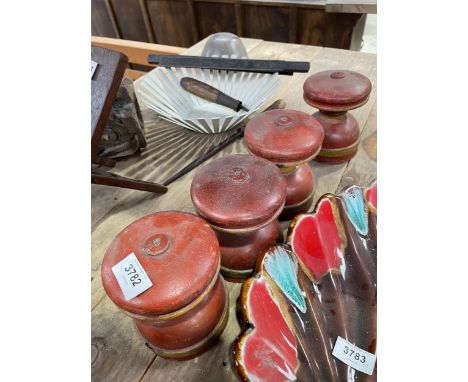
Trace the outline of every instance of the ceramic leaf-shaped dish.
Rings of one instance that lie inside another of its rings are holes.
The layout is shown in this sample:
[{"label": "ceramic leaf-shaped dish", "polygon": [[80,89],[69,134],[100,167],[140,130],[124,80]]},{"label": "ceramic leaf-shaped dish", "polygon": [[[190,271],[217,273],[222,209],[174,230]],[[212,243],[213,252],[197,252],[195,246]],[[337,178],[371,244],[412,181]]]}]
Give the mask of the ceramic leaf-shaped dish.
[{"label": "ceramic leaf-shaped dish", "polygon": [[241,293],[240,306],[245,325],[234,345],[235,364],[242,380],[255,382],[312,381],[375,381],[377,377],[376,368],[368,375],[349,366],[331,355],[338,335],[362,349],[375,354],[377,336],[376,331],[377,293],[376,288],[377,236],[377,185],[367,188],[352,186],[337,195],[324,194],[318,202],[313,213],[300,214],[291,222],[288,233],[288,245],[278,244],[267,248],[258,260],[255,276],[244,283]]}]

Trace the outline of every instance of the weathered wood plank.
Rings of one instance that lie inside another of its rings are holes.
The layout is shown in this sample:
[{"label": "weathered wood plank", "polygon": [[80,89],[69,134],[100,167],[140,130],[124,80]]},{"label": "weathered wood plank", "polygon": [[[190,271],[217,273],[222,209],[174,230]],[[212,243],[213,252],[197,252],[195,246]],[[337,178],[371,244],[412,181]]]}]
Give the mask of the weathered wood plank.
[{"label": "weathered wood plank", "polygon": [[209,350],[194,359],[183,362],[172,361],[161,358],[157,358],[145,374],[141,382],[162,382],[173,381],[194,382],[198,381],[209,382],[233,382],[238,381],[232,359],[231,355],[232,351],[232,343],[241,330],[236,317],[236,301],[240,292],[241,284],[226,283],[229,290],[229,323],[217,343]]},{"label": "weathered wood plank", "polygon": [[91,41],[92,45],[115,50],[124,54],[129,58],[129,62],[149,66],[157,66],[149,64],[147,59],[149,54],[180,54],[186,51],[186,48],[183,48],[165,45],[148,43],[138,41],[134,41],[92,36]]},{"label": "weathered wood plank", "polygon": [[349,49],[352,42],[351,38],[360,15],[375,8],[371,0],[336,0],[329,4],[328,0],[284,0],[280,1],[270,0],[153,0],[92,0],[92,29],[95,34],[110,37],[117,37],[132,40],[187,47],[209,34],[223,31],[236,33],[244,37],[255,37],[273,41],[280,41]]},{"label": "weathered wood plank", "polygon": [[361,13],[359,14],[369,13],[373,14],[377,13],[377,0],[327,0],[325,7],[326,12],[347,13]]},{"label": "weathered wood plank", "polygon": [[153,361],[157,357],[149,349],[144,346],[141,338],[132,320],[124,315],[107,297],[93,312],[92,317],[91,364],[91,370],[92,380],[101,382],[136,381],[142,378],[147,368]]}]

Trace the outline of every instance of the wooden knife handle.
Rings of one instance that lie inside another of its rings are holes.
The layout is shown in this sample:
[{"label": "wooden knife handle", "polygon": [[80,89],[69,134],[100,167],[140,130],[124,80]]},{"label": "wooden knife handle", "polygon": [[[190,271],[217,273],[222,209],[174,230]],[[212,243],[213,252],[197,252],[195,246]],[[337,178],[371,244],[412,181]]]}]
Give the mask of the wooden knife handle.
[{"label": "wooden knife handle", "polygon": [[215,88],[201,81],[188,77],[183,77],[180,81],[182,88],[194,95],[211,102],[225,106],[236,111],[240,110],[242,103],[241,101],[236,100]]},{"label": "wooden knife handle", "polygon": [[211,102],[215,102],[218,96],[221,92],[217,89],[207,84],[190,77],[183,77],[180,81],[181,86],[187,91],[199,97]]}]

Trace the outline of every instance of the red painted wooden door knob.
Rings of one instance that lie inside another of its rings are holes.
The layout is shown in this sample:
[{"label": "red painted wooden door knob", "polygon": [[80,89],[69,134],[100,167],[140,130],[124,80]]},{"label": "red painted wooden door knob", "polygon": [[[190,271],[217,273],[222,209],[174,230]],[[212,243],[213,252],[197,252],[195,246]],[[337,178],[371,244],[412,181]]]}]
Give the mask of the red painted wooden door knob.
[{"label": "red painted wooden door knob", "polygon": [[230,279],[242,279],[248,277],[252,274],[255,265],[257,253],[266,246],[277,241],[281,232],[277,217],[283,208],[286,197],[286,181],[277,167],[267,160],[246,154],[223,157],[200,168],[193,179],[191,187],[191,195],[192,201],[199,215],[206,219],[215,230],[221,247],[221,272]]},{"label": "red painted wooden door knob", "polygon": [[284,209],[279,220],[289,220],[298,213],[307,211],[310,206],[315,187],[313,172],[307,162],[312,159],[319,153],[324,137],[324,132],[321,124],[308,114],[293,110],[272,110],[261,114],[249,121],[245,129],[244,137],[249,149],[253,154],[271,161],[279,167],[287,182],[287,195]]},{"label": "red painted wooden door knob", "polygon": [[357,72],[345,70],[326,70],[312,75],[306,80],[303,86],[303,94],[305,102],[320,110],[312,115],[321,123],[324,129],[325,135],[321,150],[316,160],[329,163],[342,163],[348,161],[357,153],[360,137],[360,129],[356,120],[348,111],[364,105],[368,100],[372,87],[370,80],[365,76]]},{"label": "red painted wooden door knob", "polygon": [[[106,293],[117,306],[134,319],[137,327],[151,349],[160,356],[168,358],[182,358],[194,355],[205,349],[212,340],[221,333],[227,323],[228,300],[222,278],[219,274],[220,264],[220,251],[218,241],[214,232],[204,220],[192,214],[175,211],[165,211],[146,216],[132,223],[119,233],[108,248],[103,260],[101,271],[102,282]],[[130,283],[138,287],[139,280],[144,280],[143,270],[153,285],[131,299],[126,296],[119,281],[123,275],[118,273],[119,263],[131,254],[135,256],[142,269],[134,261],[123,269],[130,272],[123,288],[131,288]]]}]

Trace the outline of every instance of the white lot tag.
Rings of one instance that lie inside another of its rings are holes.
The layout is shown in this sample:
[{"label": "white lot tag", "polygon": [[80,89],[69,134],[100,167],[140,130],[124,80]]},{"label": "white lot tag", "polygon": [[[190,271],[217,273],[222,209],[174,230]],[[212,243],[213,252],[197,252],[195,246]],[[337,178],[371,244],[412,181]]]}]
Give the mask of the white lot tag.
[{"label": "white lot tag", "polygon": [[111,268],[127,301],[137,296],[151,287],[152,283],[133,252]]},{"label": "white lot tag", "polygon": [[374,367],[376,360],[376,355],[363,350],[344,339],[338,336],[333,350],[332,355],[353,368],[369,375],[372,375]]},{"label": "white lot tag", "polygon": [[91,78],[92,78],[96,69],[98,64],[96,62],[92,61],[91,62]]}]

